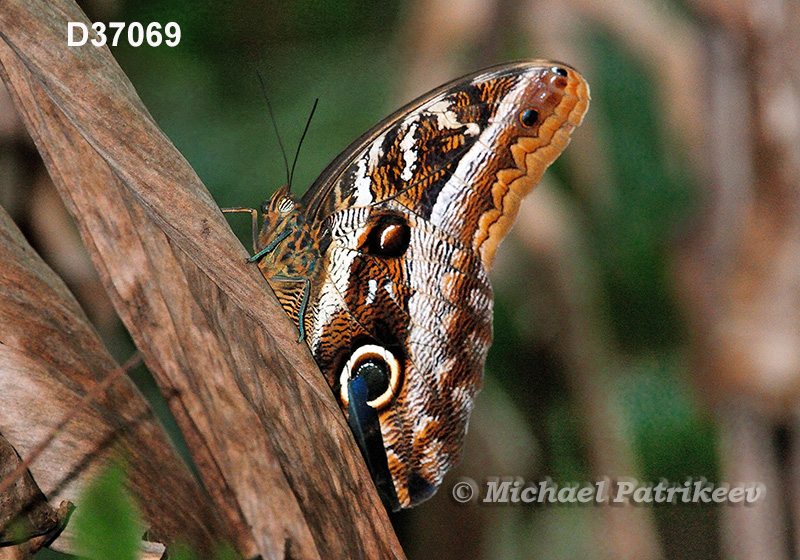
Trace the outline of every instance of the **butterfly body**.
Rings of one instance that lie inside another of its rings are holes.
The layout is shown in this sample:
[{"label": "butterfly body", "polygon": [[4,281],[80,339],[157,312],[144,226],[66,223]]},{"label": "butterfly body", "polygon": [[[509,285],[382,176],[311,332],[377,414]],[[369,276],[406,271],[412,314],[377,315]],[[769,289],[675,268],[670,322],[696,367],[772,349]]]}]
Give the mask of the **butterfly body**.
[{"label": "butterfly body", "polygon": [[[300,200],[281,188],[265,206],[258,266],[304,337],[346,415],[365,410],[360,416],[375,423],[365,441],[380,446],[380,473],[390,481],[391,506],[409,507],[431,496],[447,470],[458,462],[492,334],[492,291],[488,276],[496,247],[513,223],[521,198],[535,186],[545,169],[567,145],[570,131],[579,124],[588,106],[588,85],[572,68],[546,61],[531,61],[501,65],[445,85],[405,107],[363,135],[328,166]],[[352,407],[350,394],[362,395],[370,409]],[[367,393],[362,382],[355,393],[351,381],[366,378]]]}]

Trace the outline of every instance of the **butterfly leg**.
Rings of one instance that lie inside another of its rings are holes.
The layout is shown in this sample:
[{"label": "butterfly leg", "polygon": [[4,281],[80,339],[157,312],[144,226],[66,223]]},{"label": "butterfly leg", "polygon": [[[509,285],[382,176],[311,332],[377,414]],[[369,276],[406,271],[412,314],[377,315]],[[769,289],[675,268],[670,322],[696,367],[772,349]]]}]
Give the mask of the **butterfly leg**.
[{"label": "butterfly leg", "polygon": [[251,231],[253,248],[253,252],[257,253],[258,227],[258,212],[256,209],[244,207],[228,207],[220,209],[224,213],[222,214],[248,212],[251,214]]},{"label": "butterfly leg", "polygon": [[267,254],[271,253],[283,240],[291,234],[292,230],[290,229],[286,229],[269,243],[266,247],[257,252],[251,257],[248,260],[248,262],[254,262],[258,260]]},{"label": "butterfly leg", "polygon": [[307,306],[310,293],[310,280],[305,277],[294,277],[279,275],[270,277],[270,281],[277,280],[277,281],[300,282],[304,282],[303,291],[298,312],[298,318],[297,322],[298,326],[299,334],[298,342],[302,342],[305,338],[305,321],[304,317]]},{"label": "butterfly leg", "polygon": [[[255,209],[243,207],[235,207],[231,208],[221,208],[223,213],[230,213],[249,212],[252,217],[252,229],[253,249],[254,255],[248,258],[248,262],[256,262],[264,256],[272,252],[279,244],[291,234],[292,229],[286,229],[271,241],[267,246],[260,250],[257,249],[258,228],[258,214]],[[302,296],[299,309],[298,323],[299,335],[298,342],[302,342],[305,338],[305,332],[304,317],[310,292],[310,281],[304,277],[293,277],[281,275],[277,275],[270,278],[270,280],[301,282],[304,283]]]}]

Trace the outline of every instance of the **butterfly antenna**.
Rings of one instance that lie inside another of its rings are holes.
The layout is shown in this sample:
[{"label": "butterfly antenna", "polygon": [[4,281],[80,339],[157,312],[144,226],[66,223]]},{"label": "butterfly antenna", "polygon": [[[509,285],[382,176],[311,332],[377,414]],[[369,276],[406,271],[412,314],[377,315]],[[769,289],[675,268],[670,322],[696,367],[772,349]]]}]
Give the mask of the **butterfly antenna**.
[{"label": "butterfly antenna", "polygon": [[287,183],[291,190],[291,175],[288,164],[288,160],[283,142],[278,129],[277,123],[272,106],[271,106],[264,79],[260,72],[255,70],[259,80],[263,95],[266,101],[270,117],[282,154],[287,177]]},{"label": "butterfly antenna", "polygon": [[312,119],[316,109],[319,102],[319,97],[315,101],[306,123],[304,130],[300,138],[297,149],[291,169],[288,182],[290,189],[291,189],[292,180],[302,144],[305,138],[309,128]]}]

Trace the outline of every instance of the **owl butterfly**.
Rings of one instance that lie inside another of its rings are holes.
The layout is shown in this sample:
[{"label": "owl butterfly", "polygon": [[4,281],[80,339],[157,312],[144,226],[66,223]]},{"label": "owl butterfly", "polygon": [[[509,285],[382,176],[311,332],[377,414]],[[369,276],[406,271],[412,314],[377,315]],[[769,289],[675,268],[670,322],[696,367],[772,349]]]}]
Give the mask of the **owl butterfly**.
[{"label": "owl butterfly", "polygon": [[257,240],[261,249],[253,258],[304,338],[346,416],[385,503],[394,509],[411,507],[432,496],[446,472],[459,461],[474,398],[481,385],[484,362],[492,337],[492,292],[488,275],[497,246],[513,224],[521,199],[534,188],[545,170],[568,145],[571,131],[580,124],[589,102],[589,86],[575,70],[562,64],[540,60],[503,64],[454,81],[419,98],[369,130],[337,157],[299,200],[284,186],[262,207],[263,225]]}]

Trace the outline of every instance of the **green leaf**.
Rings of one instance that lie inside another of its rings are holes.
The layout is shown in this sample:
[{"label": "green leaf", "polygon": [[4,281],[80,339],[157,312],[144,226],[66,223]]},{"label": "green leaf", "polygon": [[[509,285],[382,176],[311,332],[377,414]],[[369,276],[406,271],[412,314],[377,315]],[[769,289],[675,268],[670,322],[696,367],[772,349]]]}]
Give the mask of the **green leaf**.
[{"label": "green leaf", "polygon": [[78,548],[89,558],[101,558],[105,560],[136,560],[141,539],[143,523],[133,499],[125,487],[126,475],[124,467],[118,464],[114,464],[88,487],[79,501],[73,519]]}]

